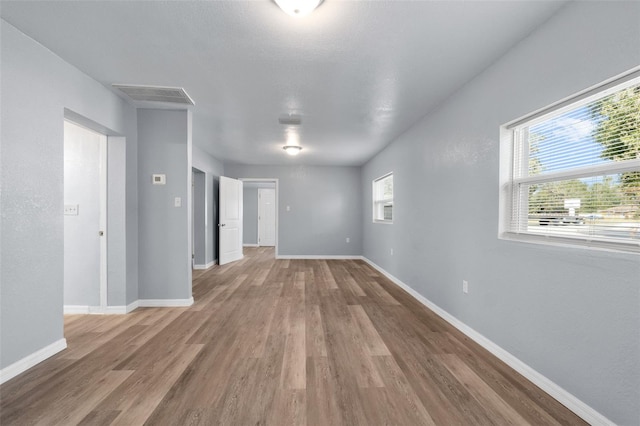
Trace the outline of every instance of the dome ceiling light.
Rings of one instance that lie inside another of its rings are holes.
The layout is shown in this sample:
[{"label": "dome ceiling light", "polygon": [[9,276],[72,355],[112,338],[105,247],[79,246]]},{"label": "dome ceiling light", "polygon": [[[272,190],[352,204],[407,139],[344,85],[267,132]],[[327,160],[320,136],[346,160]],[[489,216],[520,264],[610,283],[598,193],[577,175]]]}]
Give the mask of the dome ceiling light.
[{"label": "dome ceiling light", "polygon": [[277,5],[287,14],[295,17],[299,17],[304,16],[310,14],[314,10],[321,4],[323,0],[274,0]]},{"label": "dome ceiling light", "polygon": [[283,148],[288,155],[295,156],[299,154],[299,153],[302,149],[302,147],[298,145],[287,145],[283,146]]}]

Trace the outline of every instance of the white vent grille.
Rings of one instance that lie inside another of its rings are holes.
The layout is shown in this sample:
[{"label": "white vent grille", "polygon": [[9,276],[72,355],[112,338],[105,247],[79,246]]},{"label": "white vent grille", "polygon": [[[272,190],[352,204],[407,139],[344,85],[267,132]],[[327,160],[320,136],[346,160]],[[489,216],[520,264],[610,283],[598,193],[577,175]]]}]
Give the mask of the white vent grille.
[{"label": "white vent grille", "polygon": [[190,105],[195,105],[194,101],[193,101],[183,88],[149,86],[112,84],[112,86],[125,94],[134,101],[159,102]]},{"label": "white vent grille", "polygon": [[291,115],[286,115],[280,116],[278,120],[281,125],[296,126],[297,126],[301,125],[302,121],[302,119],[300,115],[296,115],[290,114]]}]

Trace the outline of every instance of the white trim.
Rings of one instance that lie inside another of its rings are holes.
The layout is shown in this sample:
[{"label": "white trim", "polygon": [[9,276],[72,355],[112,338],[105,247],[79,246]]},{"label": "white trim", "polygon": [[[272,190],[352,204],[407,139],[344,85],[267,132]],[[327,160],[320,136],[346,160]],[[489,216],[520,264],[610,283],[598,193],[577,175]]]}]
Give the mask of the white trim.
[{"label": "white trim", "polygon": [[275,259],[308,259],[312,260],[315,259],[319,260],[324,259],[329,260],[333,259],[338,260],[348,260],[357,259],[362,261],[363,257],[359,255],[277,255]]},{"label": "white trim", "polygon": [[66,339],[63,338],[27,356],[0,370],[0,384],[4,383],[31,368],[41,362],[63,350],[67,347]]},{"label": "white trim", "polygon": [[587,104],[591,99],[600,97],[603,92],[607,93],[616,91],[619,86],[640,78],[640,65],[615,76],[562,99],[509,122],[504,125],[506,129],[512,129],[520,126],[526,122],[533,121],[538,121],[545,116],[556,111],[561,111],[566,110],[567,106],[572,107],[579,103]]},{"label": "white trim", "polygon": [[125,309],[126,313],[129,313],[133,311],[139,307],[139,301],[137,300],[127,305]]},{"label": "white trim", "polygon": [[259,245],[257,244],[243,244],[243,247],[259,247]]},{"label": "white trim", "polygon": [[516,357],[430,301],[412,288],[367,258],[362,256],[363,260],[417,300],[474,341],[547,393],[591,425],[599,425],[606,426],[615,424],[597,411]]},{"label": "white trim", "polygon": [[193,305],[194,301],[193,297],[187,299],[142,299],[138,300],[138,306],[141,307],[187,307]]},{"label": "white trim", "polygon": [[204,265],[201,265],[195,264],[193,267],[194,270],[205,270],[210,268],[215,265],[217,260],[214,260]]},{"label": "white trim", "polygon": [[108,234],[108,157],[107,136],[100,133],[100,158],[99,181],[100,215],[99,219],[100,223],[100,229],[102,233],[100,240],[100,280],[99,284],[100,288],[100,306],[103,310],[107,310],[108,300],[108,240],[107,242]]},{"label": "white trim", "polygon": [[63,311],[64,315],[89,315],[87,314],[96,315],[119,315],[126,314],[134,310],[138,307],[138,300],[126,306],[122,305],[116,305],[103,307],[101,306],[77,305],[65,305]]},{"label": "white trim", "polygon": [[89,306],[87,305],[64,305],[63,309],[63,313],[66,314],[89,314]]}]

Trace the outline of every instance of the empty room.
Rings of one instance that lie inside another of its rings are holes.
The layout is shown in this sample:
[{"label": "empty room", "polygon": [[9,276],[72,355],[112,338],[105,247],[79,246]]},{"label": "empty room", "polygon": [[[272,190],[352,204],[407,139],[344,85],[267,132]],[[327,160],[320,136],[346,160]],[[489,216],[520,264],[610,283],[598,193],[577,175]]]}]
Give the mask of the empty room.
[{"label": "empty room", "polygon": [[427,0],[423,1],[360,0],[0,1],[0,425],[640,425],[640,1]]}]

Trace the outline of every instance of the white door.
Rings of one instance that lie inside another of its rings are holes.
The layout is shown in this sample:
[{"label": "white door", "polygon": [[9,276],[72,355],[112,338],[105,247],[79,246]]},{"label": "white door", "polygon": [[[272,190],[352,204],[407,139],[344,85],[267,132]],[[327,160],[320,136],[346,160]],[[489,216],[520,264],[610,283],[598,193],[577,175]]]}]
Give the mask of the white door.
[{"label": "white door", "polygon": [[65,120],[64,125],[64,306],[88,306],[92,309],[104,308],[107,303],[106,213],[107,191],[107,137]]},{"label": "white door", "polygon": [[269,188],[259,188],[258,191],[259,200],[258,209],[258,232],[259,236],[258,243],[259,246],[275,246],[275,234],[276,230],[275,215],[275,189]]},{"label": "white door", "polygon": [[238,180],[229,178],[222,176],[220,179],[219,225],[219,264],[223,265],[243,258],[242,232],[243,214],[243,183]]}]

